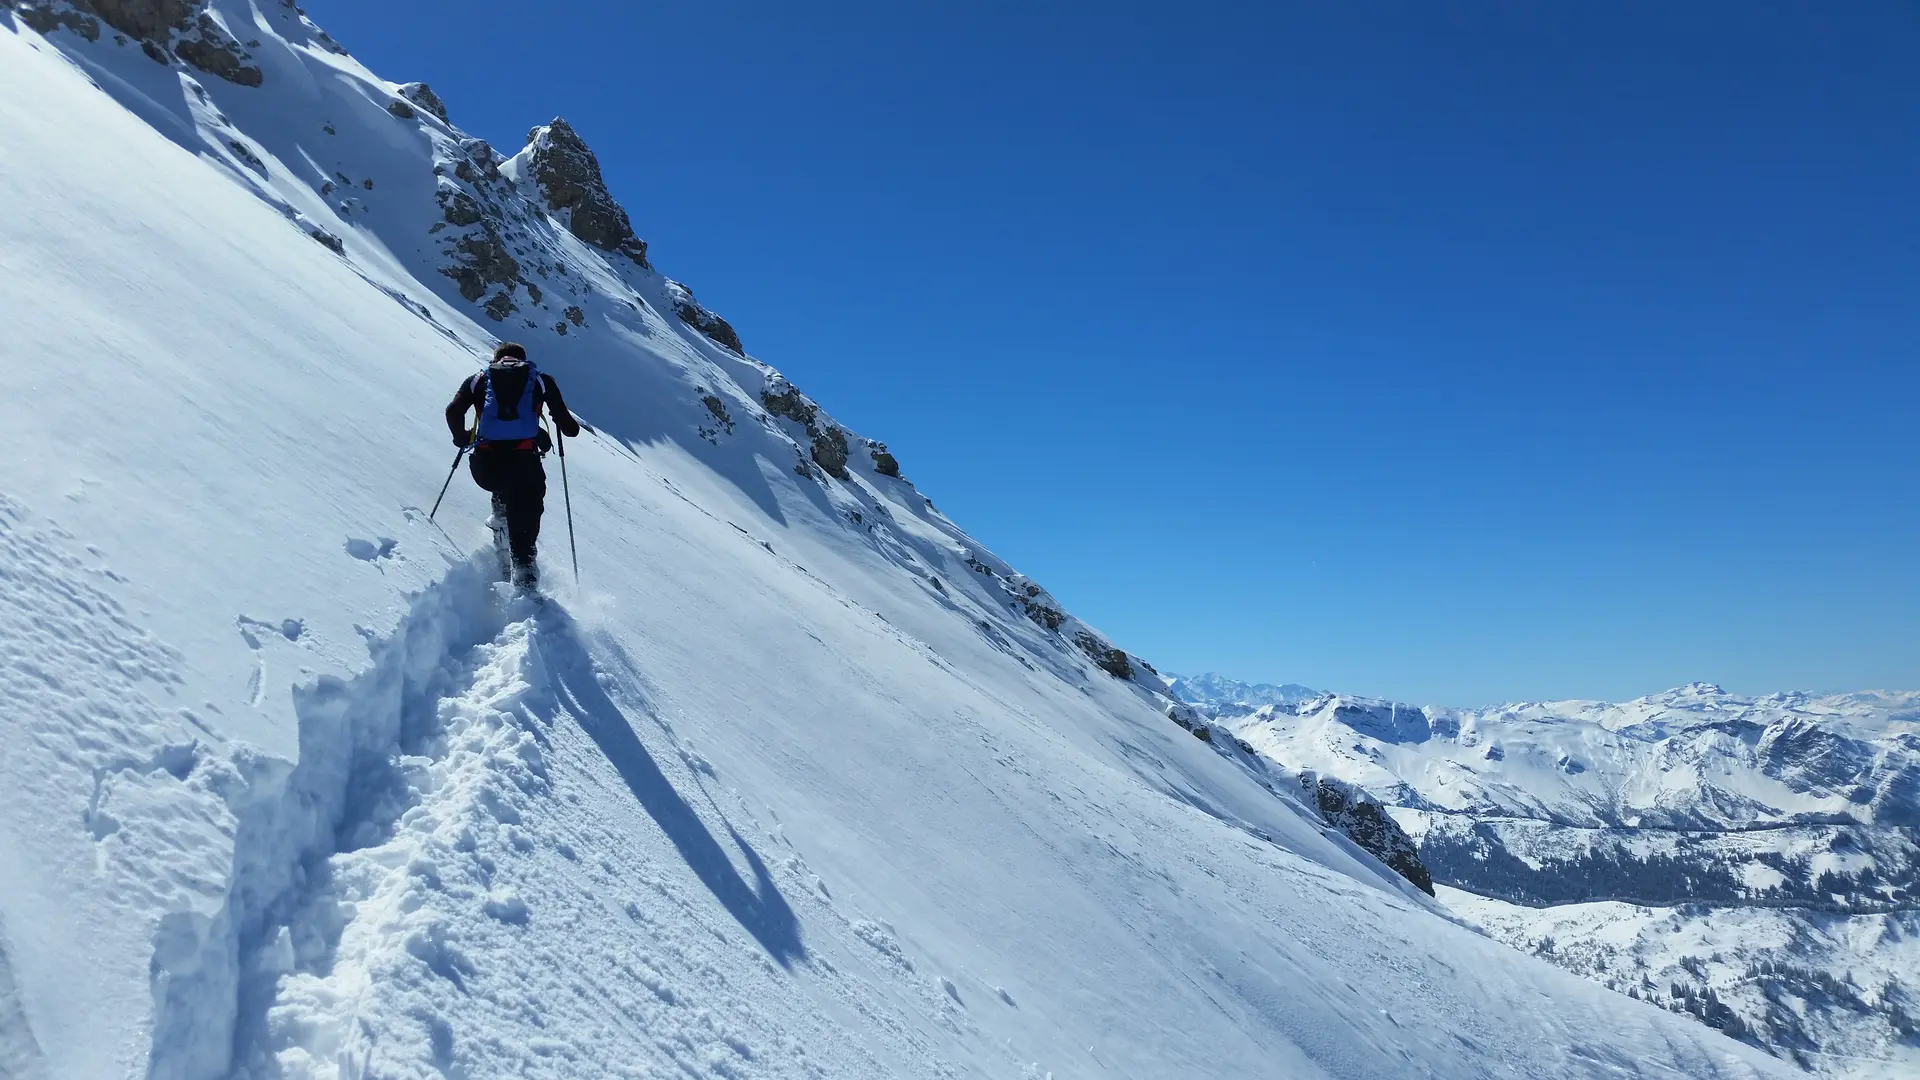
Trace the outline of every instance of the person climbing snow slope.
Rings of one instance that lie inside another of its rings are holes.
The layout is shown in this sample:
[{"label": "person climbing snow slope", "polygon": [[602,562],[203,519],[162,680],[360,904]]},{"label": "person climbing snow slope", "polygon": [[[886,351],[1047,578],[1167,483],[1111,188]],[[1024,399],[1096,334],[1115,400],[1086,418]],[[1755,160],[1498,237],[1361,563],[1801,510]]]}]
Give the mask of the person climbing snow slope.
[{"label": "person climbing snow slope", "polygon": [[[464,381],[447,407],[445,417],[456,446],[472,446],[468,467],[476,484],[492,496],[493,514],[489,521],[502,562],[502,576],[523,587],[537,584],[536,552],[546,489],[546,478],[541,459],[552,443],[540,422],[540,409],[545,406],[563,437],[577,437],[581,427],[567,408],[553,378],[536,370],[521,344],[500,343],[487,370]],[[467,428],[467,412],[479,409],[477,427]]]}]

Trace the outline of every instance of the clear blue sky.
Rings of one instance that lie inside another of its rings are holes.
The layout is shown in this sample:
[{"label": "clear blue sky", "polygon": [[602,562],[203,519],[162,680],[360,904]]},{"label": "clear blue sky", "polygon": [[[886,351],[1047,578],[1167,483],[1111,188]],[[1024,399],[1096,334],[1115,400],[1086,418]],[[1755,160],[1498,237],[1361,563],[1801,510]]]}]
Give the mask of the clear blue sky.
[{"label": "clear blue sky", "polygon": [[384,77],[431,81],[460,125],[511,152],[531,125],[565,114],[588,139],[660,266],[735,323],[747,343],[860,433],[885,440],[940,508],[1125,646],[1163,666],[1461,705],[1520,698],[1637,695],[1699,678],[1744,691],[1920,685],[1920,3],[1588,3],[1043,5],[699,3],[306,0],[314,17]]}]

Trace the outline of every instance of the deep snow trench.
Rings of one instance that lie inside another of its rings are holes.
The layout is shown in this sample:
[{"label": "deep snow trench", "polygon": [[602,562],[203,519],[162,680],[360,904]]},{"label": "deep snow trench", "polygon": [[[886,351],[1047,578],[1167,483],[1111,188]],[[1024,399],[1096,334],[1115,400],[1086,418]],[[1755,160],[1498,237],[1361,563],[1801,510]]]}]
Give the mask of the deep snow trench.
[{"label": "deep snow trench", "polygon": [[[211,919],[177,911],[163,920],[152,961],[157,1006],[148,1075],[152,1080],[467,1075],[454,1062],[456,1032],[483,1043],[498,1033],[640,990],[647,1001],[618,1002],[634,1028],[692,1069],[751,1076],[757,1053],[701,995],[674,980],[675,957],[627,956],[612,960],[620,978],[588,987],[577,956],[515,943],[537,919],[562,927],[588,918],[584,902],[672,943],[677,935],[656,910],[662,901],[692,913],[667,883],[655,879],[651,897],[612,901],[595,895],[622,874],[618,846],[586,853],[565,834],[580,822],[583,792],[557,792],[551,765],[557,738],[572,752],[595,749],[695,875],[759,946],[770,968],[806,958],[798,921],[764,861],[708,794],[703,815],[681,794],[634,732],[633,717],[647,718],[695,778],[712,768],[676,744],[671,727],[652,713],[636,680],[598,669],[587,637],[558,601],[514,593],[486,579],[478,556],[420,594],[392,634],[372,647],[372,666],[350,681],[325,676],[296,691],[300,756],[296,766],[242,749],[219,788],[236,818],[232,881],[225,907]],[[494,1036],[489,1059],[532,1073],[611,1075],[621,1057],[618,1041],[596,1047],[571,1038],[531,1039],[516,1047]],[[487,960],[511,957],[523,945],[519,969],[492,968]],[[693,1016],[676,1022],[660,1015],[677,1007]],[[573,872],[549,875],[554,855]]]},{"label": "deep snow trench", "polygon": [[420,595],[392,635],[373,648],[373,666],[349,682],[326,676],[295,692],[300,735],[298,765],[241,750],[222,792],[236,819],[231,882],[225,907],[210,919],[178,911],[162,921],[153,962],[156,1004],[149,1075],[157,1080],[188,1080],[223,1075],[232,1064],[250,1070],[283,1047],[295,1026],[311,1032],[320,1056],[335,1056],[340,1076],[362,1075],[367,1052],[354,1041],[353,992],[309,995],[316,1008],[302,1016],[279,984],[309,979],[339,990],[365,984],[386,948],[428,951],[437,970],[458,978],[456,962],[432,953],[433,929],[418,935],[386,918],[405,900],[408,877],[430,865],[405,857],[418,849],[417,823],[464,813],[476,768],[469,746],[489,747],[495,715],[483,708],[512,693],[512,648],[501,642],[509,625],[525,629],[525,613],[498,606],[474,564],[464,564]]}]

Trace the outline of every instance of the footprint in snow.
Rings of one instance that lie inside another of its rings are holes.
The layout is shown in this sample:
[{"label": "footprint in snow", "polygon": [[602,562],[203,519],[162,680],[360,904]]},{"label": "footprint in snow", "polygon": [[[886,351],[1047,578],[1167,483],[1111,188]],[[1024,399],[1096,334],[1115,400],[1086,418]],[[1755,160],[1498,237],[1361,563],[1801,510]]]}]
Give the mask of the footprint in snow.
[{"label": "footprint in snow", "polygon": [[343,548],[349,556],[359,560],[372,563],[391,557],[397,546],[398,541],[392,538],[382,537],[376,541],[358,538],[348,538]]},{"label": "footprint in snow", "polygon": [[240,614],[235,620],[241,635],[249,648],[256,650],[262,648],[262,636],[277,635],[290,642],[298,642],[306,633],[304,621],[299,619],[285,619],[275,623],[256,619]]},{"label": "footprint in snow", "polygon": [[291,643],[301,643],[308,633],[303,620],[288,618],[275,623],[257,619],[242,614],[236,616],[236,626],[245,643],[255,656],[254,670],[249,677],[247,688],[247,700],[257,708],[264,700],[266,690],[267,660],[264,644],[277,637]]}]

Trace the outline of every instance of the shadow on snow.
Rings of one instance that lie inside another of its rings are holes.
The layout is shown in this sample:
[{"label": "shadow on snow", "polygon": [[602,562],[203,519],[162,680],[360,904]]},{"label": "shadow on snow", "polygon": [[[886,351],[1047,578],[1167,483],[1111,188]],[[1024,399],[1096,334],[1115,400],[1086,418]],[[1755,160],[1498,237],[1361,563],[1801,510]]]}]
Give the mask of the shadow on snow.
[{"label": "shadow on snow", "polygon": [[573,619],[554,603],[546,603],[535,618],[540,653],[556,693],[619,774],[633,795],[659,826],[697,876],[727,910],[784,968],[805,955],[797,918],[772,879],[762,859],[731,825],[725,826],[729,839],[751,870],[752,884],[743,878],[718,839],[666,777],[633,730],[624,712],[606,693]]}]

